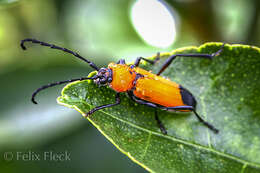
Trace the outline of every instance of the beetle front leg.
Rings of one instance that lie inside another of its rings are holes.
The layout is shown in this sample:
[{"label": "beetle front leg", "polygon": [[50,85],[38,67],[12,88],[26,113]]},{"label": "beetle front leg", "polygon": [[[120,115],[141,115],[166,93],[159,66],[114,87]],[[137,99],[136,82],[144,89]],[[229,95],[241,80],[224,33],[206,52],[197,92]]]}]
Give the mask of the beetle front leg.
[{"label": "beetle front leg", "polygon": [[96,107],[92,109],[87,113],[82,116],[87,117],[97,111],[101,109],[102,109],[118,105],[118,103],[119,105],[121,101],[120,98],[120,93],[116,93],[115,100],[116,98],[116,103],[110,104],[99,106]]},{"label": "beetle front leg", "polygon": [[160,59],[160,53],[157,53],[157,56],[155,60],[150,60],[142,57],[138,57],[135,61],[134,66],[137,67],[139,66],[141,60],[145,61],[153,65]]}]

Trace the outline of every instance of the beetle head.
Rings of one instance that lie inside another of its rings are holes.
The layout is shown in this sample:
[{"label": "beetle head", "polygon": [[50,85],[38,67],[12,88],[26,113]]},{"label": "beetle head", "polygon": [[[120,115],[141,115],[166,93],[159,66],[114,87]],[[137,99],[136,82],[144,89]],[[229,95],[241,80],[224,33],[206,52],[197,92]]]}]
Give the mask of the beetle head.
[{"label": "beetle head", "polygon": [[112,82],[113,78],[112,80],[112,70],[108,68],[100,68],[100,71],[99,69],[97,76],[96,74],[96,79],[94,79],[94,82],[98,85],[107,85],[107,84]]}]

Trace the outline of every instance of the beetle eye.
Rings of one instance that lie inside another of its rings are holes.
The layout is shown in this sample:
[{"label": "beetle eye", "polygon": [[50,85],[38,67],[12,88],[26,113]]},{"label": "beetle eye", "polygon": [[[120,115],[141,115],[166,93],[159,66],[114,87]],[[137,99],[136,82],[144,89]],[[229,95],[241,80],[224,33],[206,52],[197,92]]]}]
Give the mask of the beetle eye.
[{"label": "beetle eye", "polygon": [[98,71],[102,74],[104,74],[106,71],[106,69],[102,68]]},{"label": "beetle eye", "polygon": [[112,78],[108,78],[108,82],[111,83],[112,82]]},{"label": "beetle eye", "polygon": [[103,78],[100,78],[100,83],[103,84],[107,82],[107,79],[105,77],[101,77]]}]

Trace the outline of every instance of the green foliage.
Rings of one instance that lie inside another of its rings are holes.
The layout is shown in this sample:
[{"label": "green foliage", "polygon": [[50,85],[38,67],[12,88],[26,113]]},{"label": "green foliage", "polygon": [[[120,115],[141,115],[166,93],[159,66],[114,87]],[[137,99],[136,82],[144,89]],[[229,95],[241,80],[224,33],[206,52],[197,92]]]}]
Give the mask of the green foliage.
[{"label": "green foliage", "polygon": [[20,0],[0,0],[0,5],[8,4],[13,3],[18,1]]},{"label": "green foliage", "polygon": [[[254,47],[239,45],[225,45],[224,50],[220,56],[216,57],[212,60],[196,58],[177,58],[163,74],[165,76],[176,82],[181,84],[193,93],[198,102],[197,111],[201,116],[220,130],[220,134],[215,134],[206,127],[201,124],[192,113],[172,113],[164,111],[159,111],[160,118],[165,125],[169,135],[163,135],[160,131],[154,119],[154,109],[143,105],[137,104],[124,95],[121,104],[112,108],[104,109],[95,113],[88,118],[93,125],[121,151],[133,160],[151,172],[260,172],[260,102],[259,98],[260,94],[259,88],[260,84],[260,50]],[[115,102],[114,95],[116,93],[107,87],[98,87],[91,81],[80,81],[69,84],[62,90],[62,96],[58,98],[58,103],[75,109],[82,113],[88,112],[92,107]],[[220,49],[221,43],[207,43],[198,48],[194,47],[189,47],[181,49],[168,53],[162,53],[162,58],[160,62],[153,67],[147,64],[143,64],[143,68],[152,69],[153,72],[157,72],[163,61],[172,54],[181,53],[213,53]]]}]

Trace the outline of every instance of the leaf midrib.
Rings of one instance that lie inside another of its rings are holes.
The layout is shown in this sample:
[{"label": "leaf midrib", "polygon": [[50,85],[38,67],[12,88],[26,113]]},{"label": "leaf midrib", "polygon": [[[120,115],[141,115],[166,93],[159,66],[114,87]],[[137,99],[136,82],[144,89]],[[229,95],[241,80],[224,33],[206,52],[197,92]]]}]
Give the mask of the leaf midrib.
[{"label": "leaf midrib", "polygon": [[[128,125],[143,131],[148,133],[150,135],[156,135],[162,137],[163,137],[172,141],[177,142],[199,149],[211,152],[217,154],[217,155],[225,157],[229,159],[234,160],[243,164],[243,167],[247,167],[249,165],[255,167],[260,168],[260,164],[243,160],[237,157],[230,155],[226,153],[220,152],[212,148],[208,148],[204,146],[186,141],[182,139],[180,139],[170,136],[166,135],[168,136],[162,134],[145,128],[132,123],[119,118],[118,117],[111,114],[102,110],[100,110],[98,111],[108,115],[114,119],[124,123]],[[65,103],[58,102],[68,107],[73,107],[77,109],[81,114],[83,113],[80,108],[79,108],[75,105],[72,106]],[[80,100],[81,104],[82,102],[85,104],[91,107],[93,106],[91,105],[84,100]],[[103,132],[100,128],[98,129]],[[110,138],[113,142],[116,145],[112,139]],[[92,120],[91,122],[95,124]],[[95,126],[98,128],[98,127],[96,124]],[[121,149],[118,145],[117,147]],[[74,102],[77,103],[79,102]]]}]

